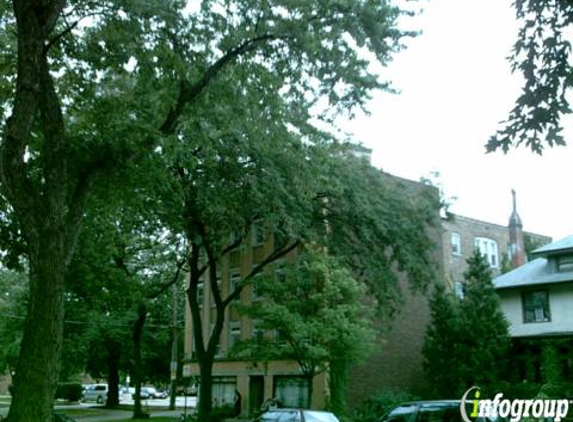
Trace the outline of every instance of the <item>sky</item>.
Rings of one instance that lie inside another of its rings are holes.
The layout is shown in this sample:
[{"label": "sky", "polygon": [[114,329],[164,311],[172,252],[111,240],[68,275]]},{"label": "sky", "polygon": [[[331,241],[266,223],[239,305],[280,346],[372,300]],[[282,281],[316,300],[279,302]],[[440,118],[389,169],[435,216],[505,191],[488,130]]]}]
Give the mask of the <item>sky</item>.
[{"label": "sky", "polygon": [[[520,90],[521,77],[511,73],[508,57],[516,37],[518,27],[510,0],[421,0],[424,12],[407,23],[423,31],[421,35],[407,42],[407,49],[398,53],[383,74],[400,90],[400,94],[376,93],[368,106],[370,116],[358,115],[354,120],[341,122],[342,129],[373,150],[371,164],[393,174],[416,181],[437,171],[446,197],[457,197],[450,210],[457,214],[506,226],[512,209],[511,189],[516,189],[518,212],[524,224],[524,230],[550,236],[557,240],[573,234],[573,194],[569,183],[573,178],[573,130],[566,130],[565,134],[570,146],[546,150],[541,158],[523,147],[510,151],[506,156],[501,152],[485,154],[485,144],[513,106]],[[567,126],[573,127],[573,119]]]}]

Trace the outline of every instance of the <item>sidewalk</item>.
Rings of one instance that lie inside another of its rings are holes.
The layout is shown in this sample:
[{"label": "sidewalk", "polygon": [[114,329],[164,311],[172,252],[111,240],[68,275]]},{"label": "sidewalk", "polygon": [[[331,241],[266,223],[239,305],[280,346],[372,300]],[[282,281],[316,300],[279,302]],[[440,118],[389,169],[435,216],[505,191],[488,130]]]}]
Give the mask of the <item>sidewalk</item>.
[{"label": "sidewalk", "polygon": [[[101,414],[97,415],[84,415],[86,416],[78,415],[79,416],[74,415],[73,418],[79,422],[96,422],[112,420],[118,420],[127,419],[131,418],[133,412],[128,410],[113,410],[101,409]],[[155,411],[151,409],[150,410],[151,417],[150,421],[153,421],[153,416],[170,416],[174,418],[178,418],[182,411],[181,409],[173,410],[159,410]],[[65,414],[65,409],[59,409],[55,412]]]}]

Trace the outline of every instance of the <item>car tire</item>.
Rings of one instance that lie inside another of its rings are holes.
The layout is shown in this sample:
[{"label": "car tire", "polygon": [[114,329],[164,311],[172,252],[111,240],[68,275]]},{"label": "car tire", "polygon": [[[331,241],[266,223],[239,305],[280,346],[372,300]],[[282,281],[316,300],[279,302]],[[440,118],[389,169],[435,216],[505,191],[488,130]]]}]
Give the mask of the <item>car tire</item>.
[{"label": "car tire", "polygon": [[98,396],[96,402],[98,404],[103,404],[103,400],[104,401],[102,396]]}]

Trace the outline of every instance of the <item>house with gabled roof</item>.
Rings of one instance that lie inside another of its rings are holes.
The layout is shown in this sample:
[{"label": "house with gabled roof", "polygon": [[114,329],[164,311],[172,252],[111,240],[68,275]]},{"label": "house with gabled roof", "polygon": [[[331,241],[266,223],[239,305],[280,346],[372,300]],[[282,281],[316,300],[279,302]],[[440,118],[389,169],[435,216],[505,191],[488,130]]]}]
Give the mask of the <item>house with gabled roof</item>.
[{"label": "house with gabled roof", "polygon": [[510,335],[514,338],[539,338],[561,336],[569,336],[573,334],[573,235],[549,244],[537,249],[533,253],[535,259],[513,270],[494,279],[494,285],[500,297],[502,308],[510,324]]}]

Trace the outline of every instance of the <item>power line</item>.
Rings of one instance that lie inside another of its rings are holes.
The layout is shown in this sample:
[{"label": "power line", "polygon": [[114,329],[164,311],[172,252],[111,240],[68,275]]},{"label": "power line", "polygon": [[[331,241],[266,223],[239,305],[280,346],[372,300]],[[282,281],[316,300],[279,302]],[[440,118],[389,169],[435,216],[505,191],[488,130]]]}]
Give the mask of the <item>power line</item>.
[{"label": "power line", "polygon": [[[101,325],[101,322],[95,321],[84,321],[64,320],[64,323],[68,324],[83,325]],[[0,314],[0,318],[17,319],[21,320],[25,320],[26,318],[25,316],[8,314]],[[145,327],[156,328],[168,328],[170,329],[174,326],[165,324],[145,324]],[[134,324],[124,323],[107,323],[105,324],[117,327],[132,327]],[[178,325],[177,329],[178,328],[184,328],[184,325]]]}]

